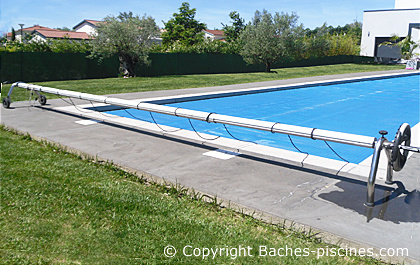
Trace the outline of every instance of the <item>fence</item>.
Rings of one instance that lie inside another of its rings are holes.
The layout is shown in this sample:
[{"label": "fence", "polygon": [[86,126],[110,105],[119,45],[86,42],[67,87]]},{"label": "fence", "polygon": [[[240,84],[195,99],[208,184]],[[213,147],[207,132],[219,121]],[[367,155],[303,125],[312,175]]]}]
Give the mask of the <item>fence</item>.
[{"label": "fence", "polygon": [[[88,59],[86,53],[56,53],[34,52],[20,52],[8,53],[4,52],[0,53],[1,59],[1,82],[9,81],[7,82],[23,81],[27,82],[81,79],[118,77],[119,65],[117,56],[105,59],[100,63],[96,60]],[[139,65],[136,70],[137,75],[142,76],[151,76],[197,74],[232,73],[249,72],[265,71],[265,65],[248,65],[239,54],[191,54],[175,53],[163,54],[155,53],[149,55],[150,65]],[[297,67],[320,65],[350,63],[373,62],[373,58],[348,55],[335,56],[309,59],[286,62],[280,62],[272,65],[273,68]]]},{"label": "fence", "polygon": [[119,68],[118,58],[116,56],[106,59],[101,62],[95,59],[87,59],[87,53],[59,53],[37,52],[0,52],[1,60],[1,82],[9,81],[7,82],[24,81],[28,82],[41,81],[68,80],[79,79],[117,77]]},{"label": "fence", "polygon": [[198,54],[176,53],[161,54],[155,53],[149,56],[151,63],[148,67],[142,66],[138,67],[137,72],[140,76],[180,75],[185,74],[204,74],[227,73],[249,72],[264,71],[265,67],[262,65],[247,65],[241,56],[236,54]]},{"label": "fence", "polygon": [[[141,76],[177,75],[186,74],[203,74],[226,73],[255,72],[265,71],[265,67],[263,64],[255,65],[250,65],[246,63],[240,55],[234,54],[192,54],[174,53],[172,54],[150,54],[151,65],[147,66],[139,66],[136,72]],[[334,64],[352,63],[373,62],[373,58],[367,57],[348,55],[335,56],[307,59],[285,62],[279,62],[272,65],[272,68],[301,67],[308,66]]]}]

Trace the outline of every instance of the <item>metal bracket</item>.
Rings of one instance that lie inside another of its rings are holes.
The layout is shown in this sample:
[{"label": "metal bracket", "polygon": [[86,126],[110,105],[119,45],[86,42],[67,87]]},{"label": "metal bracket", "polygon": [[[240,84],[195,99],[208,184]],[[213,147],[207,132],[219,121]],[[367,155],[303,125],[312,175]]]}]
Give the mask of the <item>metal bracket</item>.
[{"label": "metal bracket", "polygon": [[15,82],[17,83],[13,83],[9,90],[7,97],[9,100],[10,98],[12,93],[15,86],[17,86],[19,82]]}]

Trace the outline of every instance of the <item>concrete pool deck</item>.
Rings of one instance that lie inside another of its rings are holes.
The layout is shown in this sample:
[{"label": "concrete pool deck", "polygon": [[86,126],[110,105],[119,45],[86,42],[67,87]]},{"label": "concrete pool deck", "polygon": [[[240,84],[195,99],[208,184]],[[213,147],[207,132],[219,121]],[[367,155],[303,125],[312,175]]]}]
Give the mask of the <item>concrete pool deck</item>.
[{"label": "concrete pool deck", "polygon": [[[276,158],[249,154],[231,155],[215,151],[217,146],[178,138],[172,135],[151,132],[130,127],[101,122],[97,123],[82,119],[79,115],[64,113],[61,109],[68,105],[61,100],[48,100],[47,105],[41,108],[36,101],[31,109],[28,102],[13,102],[10,109],[1,109],[1,122],[7,126],[43,139],[55,142],[73,149],[114,162],[128,168],[209,194],[249,210],[254,209],[266,219],[286,219],[322,231],[321,235],[328,238],[331,243],[338,243],[339,238],[345,244],[367,248],[373,247],[379,252],[381,248],[394,248],[395,256],[398,249],[408,248],[408,256],[382,257],[387,260],[410,263],[420,263],[420,256],[418,248],[420,244],[420,195],[419,190],[420,154],[415,154],[409,158],[406,166],[402,171],[394,174],[394,185],[387,185],[377,180],[376,191],[376,206],[370,210],[363,205],[366,195],[366,177],[343,172],[336,175],[337,171],[310,165],[304,167]],[[131,99],[165,97],[169,96],[283,85],[296,83],[376,75],[385,72],[376,72],[293,79],[217,87],[122,94],[114,95],[119,98]],[[392,139],[395,132],[389,132],[388,138]],[[398,73],[407,71],[393,71],[388,73]],[[77,105],[87,102],[75,101]]]}]

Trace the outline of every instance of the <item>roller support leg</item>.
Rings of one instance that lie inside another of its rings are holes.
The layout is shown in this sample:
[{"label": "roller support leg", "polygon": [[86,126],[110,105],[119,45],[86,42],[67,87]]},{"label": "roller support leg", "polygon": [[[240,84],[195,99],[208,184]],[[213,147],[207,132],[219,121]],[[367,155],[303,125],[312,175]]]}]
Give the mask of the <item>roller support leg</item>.
[{"label": "roller support leg", "polygon": [[2,99],[2,103],[4,108],[10,108],[11,100],[11,95],[13,91],[15,84],[16,84],[18,83],[14,83],[10,88],[9,93],[8,91],[7,97],[6,97]]},{"label": "roller support leg", "polygon": [[387,134],[387,132],[385,131],[380,131],[380,134],[382,134],[382,137],[378,139],[375,143],[373,156],[372,161],[371,168],[367,185],[367,197],[365,205],[369,207],[373,207],[374,205],[374,200],[375,184],[376,176],[379,164],[380,153],[383,147],[383,142],[387,139],[383,136]]},{"label": "roller support leg", "polygon": [[389,149],[385,149],[385,152],[388,159],[387,168],[386,179],[385,183],[391,185],[389,184],[393,184],[393,169],[391,159],[391,151]]}]

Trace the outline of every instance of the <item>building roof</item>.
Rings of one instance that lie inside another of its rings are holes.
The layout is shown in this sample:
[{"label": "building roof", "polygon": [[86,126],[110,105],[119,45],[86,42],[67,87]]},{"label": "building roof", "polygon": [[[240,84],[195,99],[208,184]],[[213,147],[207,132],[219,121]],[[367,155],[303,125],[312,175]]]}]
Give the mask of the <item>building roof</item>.
[{"label": "building roof", "polygon": [[[54,31],[57,29],[52,29],[50,28],[37,25],[34,25],[34,26],[26,28],[23,28],[23,31],[27,31],[40,30],[49,30]],[[19,29],[14,31],[16,31],[16,32],[20,31]]]},{"label": "building roof", "polygon": [[204,31],[215,36],[219,36],[221,37],[225,36],[224,31],[222,30],[211,30],[208,29],[204,30]]},{"label": "building roof", "polygon": [[102,23],[103,23],[103,21],[93,20],[84,20],[86,21],[97,26]]},{"label": "building roof", "polygon": [[62,30],[44,30],[40,29],[42,30],[35,30],[33,31],[41,35],[46,38],[61,38],[80,39],[89,39],[93,38],[86,33],[84,32],[60,31]]},{"label": "building roof", "polygon": [[414,8],[410,9],[389,9],[373,10],[366,10],[363,12],[390,12],[395,11],[393,12],[405,11],[409,11],[420,10],[420,8]]},{"label": "building roof", "polygon": [[[35,30],[47,30],[56,31],[56,29],[52,29],[50,28],[37,25],[33,25],[35,26],[24,28],[23,27],[22,31],[29,32],[33,32]],[[21,29],[15,29],[15,33],[18,35],[20,35]],[[8,32],[7,35],[9,37],[11,37],[12,33],[10,32]]]},{"label": "building roof", "polygon": [[[91,39],[92,37],[87,34],[88,33],[82,32],[64,31],[41,26],[37,25],[34,26],[22,29],[22,30],[27,33],[37,33],[45,38],[61,38],[80,39]],[[15,30],[16,34],[20,34],[20,28],[19,30]],[[8,34],[7,32],[7,37],[11,37],[11,32],[9,32]]]},{"label": "building roof", "polygon": [[75,26],[72,28],[75,29],[85,23],[90,24],[94,27],[98,27],[99,25],[100,24],[104,22],[96,20],[91,20],[85,19],[83,21],[79,23]]}]

